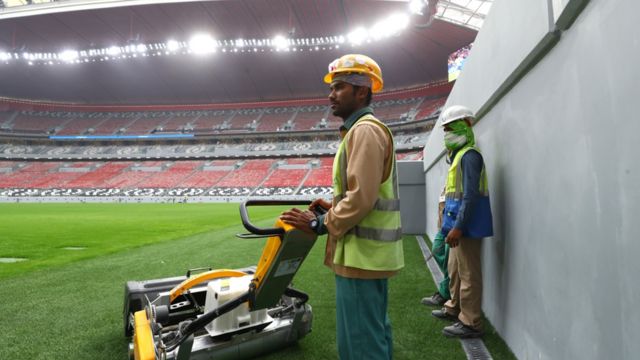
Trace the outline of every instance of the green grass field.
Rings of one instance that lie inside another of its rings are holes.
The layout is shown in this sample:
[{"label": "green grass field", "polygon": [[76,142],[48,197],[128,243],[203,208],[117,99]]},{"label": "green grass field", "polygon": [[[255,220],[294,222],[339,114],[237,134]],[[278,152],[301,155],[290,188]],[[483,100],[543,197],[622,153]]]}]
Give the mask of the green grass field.
[{"label": "green grass field", "polygon": [[[187,269],[196,267],[231,268],[255,265],[265,241],[261,239],[243,240],[235,238],[236,233],[245,232],[241,225],[237,204],[0,204],[0,257],[21,257],[29,261],[10,264],[0,263],[0,324],[4,325],[0,339],[0,359],[127,359],[128,340],[123,335],[122,312],[124,282],[128,280],[142,280],[184,274]],[[393,327],[395,359],[465,359],[460,342],[442,337],[441,330],[446,324],[429,316],[430,310],[419,303],[422,296],[435,292],[435,287],[414,237],[408,236],[404,240],[406,268],[390,282],[390,315]],[[295,286],[309,294],[314,313],[313,331],[295,346],[264,357],[268,359],[336,359],[334,285],[333,274],[322,265],[324,238],[320,238],[295,278]],[[514,359],[503,342],[488,326],[485,342],[494,359]],[[256,208],[251,211],[252,221],[266,227],[271,226],[281,208]],[[64,247],[83,247],[85,250],[65,250]]]}]

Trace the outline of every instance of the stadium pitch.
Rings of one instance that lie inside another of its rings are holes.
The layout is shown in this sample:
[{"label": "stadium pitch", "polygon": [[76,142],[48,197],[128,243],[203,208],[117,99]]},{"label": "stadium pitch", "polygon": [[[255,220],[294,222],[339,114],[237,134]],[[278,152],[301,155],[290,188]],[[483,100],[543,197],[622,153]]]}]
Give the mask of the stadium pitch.
[{"label": "stadium pitch", "polygon": [[[256,264],[264,244],[264,239],[240,240],[234,235],[244,231],[239,220],[238,204],[0,204],[0,257],[28,259],[20,262],[0,264],[0,295],[3,303],[0,309],[0,324],[5,325],[0,340],[0,359],[126,359],[129,339],[123,336],[122,308],[124,283],[128,280],[139,280],[179,275],[195,267],[237,268]],[[421,297],[434,292],[435,288],[414,237],[408,235],[404,240],[406,268],[390,282],[390,298],[389,311],[394,331],[394,351],[396,359],[466,359],[458,342],[444,338],[441,334],[443,323],[429,316],[430,310],[420,304]],[[335,337],[335,294],[333,274],[322,265],[324,242],[324,236],[318,240],[294,281],[297,288],[308,293],[314,313],[313,332],[296,345],[266,356],[261,359],[333,359],[337,357]],[[498,335],[488,328],[485,343],[495,359],[508,359],[513,357]],[[270,226],[283,208],[257,208],[251,210],[251,218],[259,225]]]}]

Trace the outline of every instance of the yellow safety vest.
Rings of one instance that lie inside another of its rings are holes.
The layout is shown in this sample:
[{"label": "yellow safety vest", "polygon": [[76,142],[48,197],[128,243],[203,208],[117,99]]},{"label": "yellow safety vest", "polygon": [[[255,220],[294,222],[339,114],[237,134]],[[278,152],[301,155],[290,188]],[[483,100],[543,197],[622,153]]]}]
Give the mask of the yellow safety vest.
[{"label": "yellow safety vest", "polygon": [[[338,265],[377,271],[393,271],[401,269],[404,265],[398,184],[395,155],[395,147],[392,134],[389,128],[369,114],[360,118],[349,131],[353,131],[355,127],[366,123],[378,125],[388,133],[393,147],[392,160],[392,168],[388,177],[380,186],[377,200],[372,211],[353,228],[348,231],[343,237],[338,239],[333,262]],[[333,171],[333,194],[337,204],[345,197],[347,190],[347,140],[349,136],[345,135],[334,158]]]},{"label": "yellow safety vest", "polygon": [[[446,235],[451,230],[455,224],[462,201],[464,193],[462,176],[463,176],[460,164],[462,158],[467,151],[473,150],[479,153],[481,152],[476,148],[471,146],[466,146],[459,150],[456,154],[450,166],[448,173],[445,191],[445,206],[443,212],[442,232]],[[469,214],[469,218],[466,223],[466,228],[462,230],[465,237],[479,238],[493,236],[492,217],[488,187],[488,183],[484,163],[480,175],[479,188],[480,196]]]}]

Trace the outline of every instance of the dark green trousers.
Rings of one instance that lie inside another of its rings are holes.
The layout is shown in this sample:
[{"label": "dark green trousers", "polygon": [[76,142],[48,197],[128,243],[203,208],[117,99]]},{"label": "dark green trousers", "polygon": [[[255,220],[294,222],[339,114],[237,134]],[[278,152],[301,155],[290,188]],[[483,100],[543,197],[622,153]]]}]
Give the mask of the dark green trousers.
[{"label": "dark green trousers", "polygon": [[432,247],[432,253],[435,260],[438,265],[444,276],[444,279],[440,282],[438,290],[441,296],[446,299],[451,299],[450,291],[449,289],[450,279],[447,267],[448,267],[449,249],[450,251],[449,245],[445,241],[446,235],[439,231],[433,240]]},{"label": "dark green trousers", "polygon": [[387,312],[388,302],[388,279],[357,279],[347,278],[336,275],[336,299],[337,341],[339,357],[342,360],[391,360],[393,351],[391,325]]}]

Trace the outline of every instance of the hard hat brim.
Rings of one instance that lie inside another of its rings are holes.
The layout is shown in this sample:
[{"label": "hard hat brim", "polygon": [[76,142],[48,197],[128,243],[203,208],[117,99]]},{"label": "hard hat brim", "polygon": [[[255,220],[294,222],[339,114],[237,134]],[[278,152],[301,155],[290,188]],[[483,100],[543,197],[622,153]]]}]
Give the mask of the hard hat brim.
[{"label": "hard hat brim", "polygon": [[[363,74],[361,70],[357,68],[345,68],[347,69],[342,69],[335,71],[327,73],[324,77],[324,82],[330,85],[333,80],[334,75],[341,73],[348,73],[350,72]],[[371,77],[372,83],[372,88],[371,86],[372,93],[380,92],[383,88],[383,83],[382,79],[372,72],[371,74],[363,73],[366,75]]]},{"label": "hard hat brim", "polygon": [[464,117],[459,117],[447,120],[446,122],[444,121],[439,125],[443,126],[443,127],[454,122],[462,120],[469,119],[472,123],[475,119],[475,117],[471,116],[462,116]]}]

